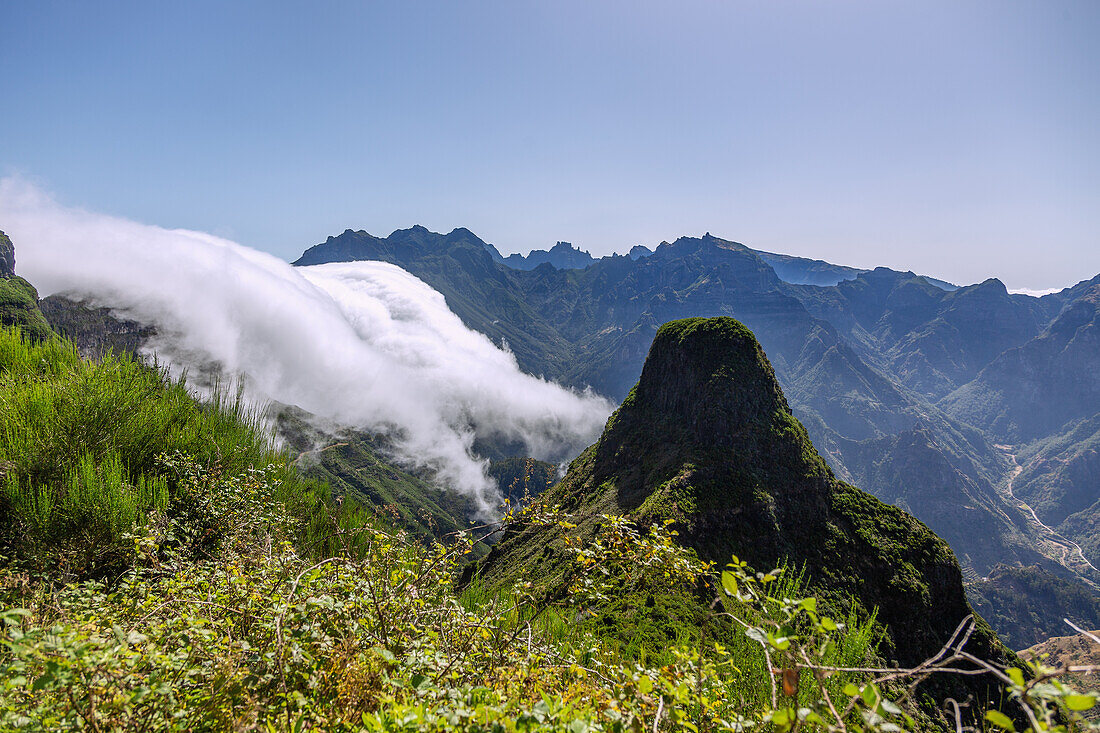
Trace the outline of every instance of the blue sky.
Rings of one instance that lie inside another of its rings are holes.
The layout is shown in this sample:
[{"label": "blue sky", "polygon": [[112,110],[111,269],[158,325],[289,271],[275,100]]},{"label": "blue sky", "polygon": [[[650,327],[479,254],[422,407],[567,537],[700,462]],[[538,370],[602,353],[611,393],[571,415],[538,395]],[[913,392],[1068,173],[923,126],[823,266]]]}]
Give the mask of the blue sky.
[{"label": "blue sky", "polygon": [[348,227],[381,234],[417,223],[442,231],[465,225],[507,253],[569,240],[597,255],[707,231],[761,248],[865,266],[883,263],[967,283],[998,275],[1011,287],[1049,288],[1100,273],[1100,2],[883,2],[808,1],[548,2],[49,2],[0,3],[0,173],[21,175],[54,192],[61,202],[164,226],[207,230],[287,258]]}]

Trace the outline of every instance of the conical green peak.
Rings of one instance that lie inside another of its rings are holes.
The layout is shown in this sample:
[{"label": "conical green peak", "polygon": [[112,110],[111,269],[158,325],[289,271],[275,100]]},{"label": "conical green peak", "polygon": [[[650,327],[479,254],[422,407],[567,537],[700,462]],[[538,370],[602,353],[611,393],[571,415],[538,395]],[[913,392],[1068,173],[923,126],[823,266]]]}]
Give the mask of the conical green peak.
[{"label": "conical green peak", "polygon": [[727,445],[732,443],[747,425],[769,420],[777,410],[789,411],[770,364],[752,332],[739,322],[729,317],[683,319],[667,323],[659,329],[650,350],[628,411],[655,411],[666,422],[690,428],[694,439],[701,444]]},{"label": "conical green peak", "polygon": [[[725,509],[754,502],[754,495],[761,491],[769,494],[806,481],[819,483],[831,475],[790,410],[769,362],[752,332],[731,317],[685,319],[664,324],[657,332],[638,383],[610,421],[593,454],[592,469],[598,480],[614,476],[621,508],[629,510],[655,501],[651,494],[665,492],[672,477],[683,474],[685,466],[705,468],[707,475],[720,466],[721,480],[690,481],[697,494],[691,504],[702,510],[708,505]],[[812,502],[823,494],[811,491]]]}]

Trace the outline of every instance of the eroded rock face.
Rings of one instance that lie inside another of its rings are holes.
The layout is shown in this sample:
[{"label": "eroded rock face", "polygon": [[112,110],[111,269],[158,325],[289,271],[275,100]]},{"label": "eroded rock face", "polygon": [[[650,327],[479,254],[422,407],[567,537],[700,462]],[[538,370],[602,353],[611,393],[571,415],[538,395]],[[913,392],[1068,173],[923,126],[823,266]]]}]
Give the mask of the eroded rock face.
[{"label": "eroded rock face", "polygon": [[10,239],[4,232],[0,231],[0,278],[10,278],[15,276],[15,255],[14,246]]},{"label": "eroded rock face", "polygon": [[939,404],[949,413],[986,431],[1001,443],[1023,443],[1064,432],[1073,420],[1088,419],[1100,412],[1100,370],[1095,369],[1100,357],[1100,275],[1092,281],[1081,284],[1076,298],[1067,303],[1043,333],[1019,347],[1006,350],[981,370],[975,379],[946,396]]}]

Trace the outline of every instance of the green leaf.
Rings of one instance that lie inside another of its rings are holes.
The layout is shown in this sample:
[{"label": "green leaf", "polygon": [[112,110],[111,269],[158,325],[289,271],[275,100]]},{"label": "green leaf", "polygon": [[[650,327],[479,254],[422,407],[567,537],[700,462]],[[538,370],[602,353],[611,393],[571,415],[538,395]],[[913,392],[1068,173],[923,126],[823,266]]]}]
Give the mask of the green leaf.
[{"label": "green leaf", "polygon": [[1075,711],[1083,711],[1088,710],[1094,707],[1096,703],[1096,699],[1094,695],[1076,694],[1068,694],[1063,697],[1063,701],[1070,710]]},{"label": "green leaf", "polygon": [[880,701],[879,710],[880,713],[884,712],[893,715],[898,715],[902,713],[902,709],[893,702],[885,698]]},{"label": "green leaf", "polygon": [[654,688],[652,680],[646,676],[642,676],[637,682],[637,689],[643,694],[649,694]]},{"label": "green leaf", "polygon": [[728,595],[732,596],[736,596],[738,588],[737,580],[734,574],[727,571],[724,571],[721,575],[721,581],[723,588]]},{"label": "green leaf", "polygon": [[1006,715],[996,710],[988,710],[985,715],[986,720],[999,728],[1009,731],[1015,731],[1016,729],[1012,720]]},{"label": "green leaf", "polygon": [[800,708],[798,711],[798,715],[799,719],[807,723],[815,724],[825,726],[827,722],[818,713],[808,708]]},{"label": "green leaf", "polygon": [[866,705],[872,709],[876,708],[881,696],[876,686],[872,683],[867,685],[862,689],[861,694],[863,700]]},{"label": "green leaf", "polygon": [[845,685],[843,690],[844,694],[850,697],[855,697],[860,695],[860,688],[853,683],[849,683]]},{"label": "green leaf", "polygon": [[753,627],[745,630],[745,634],[751,639],[760,643],[768,643],[768,636],[760,629]]},{"label": "green leaf", "polygon": [[1005,671],[1015,685],[1021,687],[1025,684],[1022,671],[1018,668],[1014,667],[1009,667]]}]

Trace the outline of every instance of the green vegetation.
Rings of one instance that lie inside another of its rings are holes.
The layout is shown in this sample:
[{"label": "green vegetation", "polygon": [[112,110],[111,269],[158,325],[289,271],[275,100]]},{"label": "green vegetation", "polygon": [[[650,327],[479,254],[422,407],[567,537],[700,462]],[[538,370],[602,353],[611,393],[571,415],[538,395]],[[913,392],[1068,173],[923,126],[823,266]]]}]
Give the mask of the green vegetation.
[{"label": "green vegetation", "polygon": [[[357,431],[347,431],[336,437],[317,435],[318,443],[304,448],[294,463],[301,475],[327,484],[334,496],[351,504],[372,507],[386,516],[388,522],[424,539],[439,538],[451,535],[470,526],[468,518],[475,513],[474,504],[468,497],[453,490],[445,490],[388,462],[384,456],[384,447],[377,438]],[[285,411],[279,418],[279,435],[287,435],[291,420]]]},{"label": "green vegetation", "polygon": [[[553,595],[569,596],[568,547],[574,542],[589,542],[601,532],[601,515],[622,516],[642,525],[672,520],[680,542],[706,561],[721,563],[734,553],[757,567],[804,566],[808,588],[837,615],[869,619],[875,608],[886,634],[879,651],[885,658],[904,665],[916,665],[939,649],[960,620],[972,613],[965,597],[960,569],[947,544],[906,513],[836,479],[814,449],[801,425],[791,414],[765,355],[749,330],[731,318],[676,320],[659,329],[637,385],[610,420],[600,440],[573,462],[564,480],[541,497],[545,505],[557,505],[576,518],[573,530],[539,526],[521,528],[495,546],[479,569],[483,582],[501,587],[524,577],[538,577]],[[998,694],[983,681],[931,680],[921,690],[931,698],[971,695],[985,701]],[[998,663],[1011,663],[1012,655],[980,619],[970,637],[973,652]],[[652,602],[663,603],[690,627],[701,600],[682,603],[656,595]],[[670,638],[654,637],[647,652],[652,653]]]},{"label": "green vegetation", "polygon": [[[914,673],[885,669],[875,655],[878,626],[855,615],[829,618],[794,573],[755,573],[737,559],[720,573],[679,543],[666,525],[644,530],[620,516],[599,516],[600,530],[563,550],[571,585],[568,596],[552,597],[523,581],[499,592],[455,582],[479,539],[463,531],[444,544],[394,528],[346,500],[338,509],[323,486],[301,477],[271,445],[254,414],[219,390],[203,405],[155,368],[108,354],[98,362],[81,361],[73,344],[55,338],[36,343],[8,330],[0,332],[0,455],[4,525],[0,538],[0,730],[264,730],[268,731],[525,730],[597,731],[802,730],[894,731],[927,729],[929,723],[899,683]],[[1024,705],[1009,712],[1049,723],[1043,730],[1083,730],[1076,713],[1097,701],[1054,682],[1033,686],[1019,670],[995,670]],[[567,516],[532,508],[510,521],[568,529]],[[921,676],[961,661],[956,649],[919,672]],[[1011,730],[1012,719],[991,710],[990,724]]]},{"label": "green vegetation", "polygon": [[490,462],[488,473],[497,483],[503,496],[514,505],[528,498],[536,497],[555,483],[557,479],[557,466],[551,463],[530,458],[520,458],[512,457]]},{"label": "green vegetation", "polygon": [[11,327],[19,327],[27,337],[36,340],[43,340],[52,335],[51,328],[39,309],[37,291],[30,283],[17,275],[7,278],[0,277],[0,326]]},{"label": "green vegetation", "polygon": [[[0,329],[0,554],[49,572],[57,581],[119,574],[129,565],[135,551],[126,534],[136,524],[146,522],[156,512],[180,518],[193,511],[196,499],[174,469],[172,456],[184,456],[211,471],[228,475],[276,464],[273,484],[279,488],[277,498],[299,522],[301,542],[318,542],[326,524],[337,520],[328,513],[325,487],[299,478],[270,447],[269,437],[243,403],[217,389],[208,404],[197,403],[182,383],[172,382],[164,373],[125,356],[107,355],[97,362],[83,360],[72,343],[56,338],[31,343],[17,330]],[[340,521],[359,521],[350,507]]]},{"label": "green vegetation", "polygon": [[15,272],[15,255],[14,246],[9,237],[2,231],[0,231],[0,278],[8,278],[14,276]]}]

